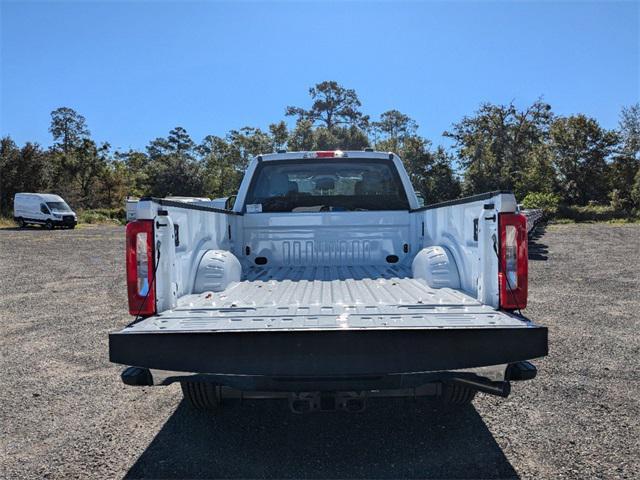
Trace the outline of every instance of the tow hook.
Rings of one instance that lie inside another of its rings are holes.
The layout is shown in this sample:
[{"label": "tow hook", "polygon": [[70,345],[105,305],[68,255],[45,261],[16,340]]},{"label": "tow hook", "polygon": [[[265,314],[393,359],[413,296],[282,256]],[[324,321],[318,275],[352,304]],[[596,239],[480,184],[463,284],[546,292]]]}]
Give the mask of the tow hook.
[{"label": "tow hook", "polygon": [[292,393],[289,397],[289,406],[292,412],[299,414],[308,413],[316,411],[333,411],[342,410],[350,412],[361,412],[365,410],[366,406],[366,395],[362,392],[298,392]]},{"label": "tow hook", "polygon": [[153,386],[153,378],[151,373],[148,368],[132,367],[128,367],[121,373],[121,379],[124,384],[132,386]]}]

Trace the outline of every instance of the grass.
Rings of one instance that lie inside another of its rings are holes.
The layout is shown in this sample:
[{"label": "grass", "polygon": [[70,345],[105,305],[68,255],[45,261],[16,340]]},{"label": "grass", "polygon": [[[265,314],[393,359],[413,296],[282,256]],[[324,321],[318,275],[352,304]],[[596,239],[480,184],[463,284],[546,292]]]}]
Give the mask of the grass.
[{"label": "grass", "polygon": [[575,224],[606,224],[615,225],[636,224],[640,224],[640,218],[632,218],[621,218],[605,220],[579,220],[568,218],[561,218],[553,219],[548,223],[556,225]]},{"label": "grass", "polygon": [[0,215],[0,228],[13,228],[17,226],[13,219],[10,217],[1,217]]}]

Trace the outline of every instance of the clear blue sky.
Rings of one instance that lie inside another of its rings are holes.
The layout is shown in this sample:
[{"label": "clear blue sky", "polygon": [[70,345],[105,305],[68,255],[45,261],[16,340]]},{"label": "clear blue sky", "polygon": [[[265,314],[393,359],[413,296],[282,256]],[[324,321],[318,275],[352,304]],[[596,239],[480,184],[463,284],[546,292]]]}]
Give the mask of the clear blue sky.
[{"label": "clear blue sky", "polygon": [[72,107],[85,116],[95,140],[111,142],[113,148],[142,148],[153,138],[166,135],[173,126],[184,126],[197,142],[208,134],[224,135],[228,130],[248,125],[262,127],[283,118],[286,105],[309,105],[308,88],[321,80],[334,79],[358,92],[365,112],[373,117],[394,107],[416,119],[422,134],[441,144],[441,132],[485,101],[526,105],[542,95],[560,115],[583,112],[598,119],[607,128],[616,128],[620,108],[640,100],[639,55],[639,2],[453,2],[365,3],[133,2],[1,2],[1,83],[0,134],[9,134],[20,144],[29,140],[50,145],[49,112],[59,106]]}]

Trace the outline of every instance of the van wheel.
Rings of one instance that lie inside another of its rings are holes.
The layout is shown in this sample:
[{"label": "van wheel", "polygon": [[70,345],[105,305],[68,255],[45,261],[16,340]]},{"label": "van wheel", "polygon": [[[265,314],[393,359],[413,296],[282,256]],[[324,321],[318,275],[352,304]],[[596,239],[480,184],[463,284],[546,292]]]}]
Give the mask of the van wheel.
[{"label": "van wheel", "polygon": [[182,381],[181,385],[183,396],[192,407],[198,410],[207,411],[215,411],[220,407],[221,395],[221,387],[212,383],[206,382],[192,382]]},{"label": "van wheel", "polygon": [[450,384],[446,383],[442,385],[442,392],[440,398],[441,403],[446,406],[459,406],[471,404],[477,392],[476,390],[457,384]]},{"label": "van wheel", "polygon": [[45,228],[48,230],[52,230],[53,228],[53,224],[50,219],[45,222]]},{"label": "van wheel", "polygon": [[26,227],[27,225],[23,218],[22,219],[21,217],[17,219],[18,226],[22,229]]}]

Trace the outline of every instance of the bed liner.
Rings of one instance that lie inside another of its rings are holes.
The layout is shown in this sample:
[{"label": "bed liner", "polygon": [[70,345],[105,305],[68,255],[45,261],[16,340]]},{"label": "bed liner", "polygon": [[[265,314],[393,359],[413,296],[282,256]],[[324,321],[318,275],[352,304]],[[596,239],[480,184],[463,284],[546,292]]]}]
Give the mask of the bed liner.
[{"label": "bed liner", "polygon": [[148,318],[127,328],[128,332],[175,331],[234,331],[320,329],[407,328],[496,328],[500,327],[525,328],[530,324],[521,318],[482,304],[462,291],[448,288],[433,289],[423,279],[414,279],[408,266],[334,266],[330,267],[301,267],[251,268],[246,271],[242,280],[221,292],[206,292],[196,295],[186,295],[180,299],[178,307]]}]

